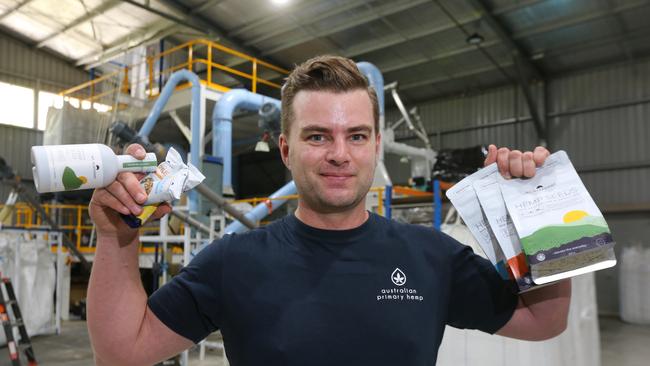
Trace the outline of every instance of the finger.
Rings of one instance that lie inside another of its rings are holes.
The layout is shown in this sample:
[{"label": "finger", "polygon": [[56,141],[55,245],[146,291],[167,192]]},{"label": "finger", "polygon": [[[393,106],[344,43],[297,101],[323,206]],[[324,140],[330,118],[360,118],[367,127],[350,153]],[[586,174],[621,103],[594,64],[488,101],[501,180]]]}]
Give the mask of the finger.
[{"label": "finger", "polygon": [[127,215],[131,213],[129,209],[123,204],[114,196],[111,193],[104,189],[99,189],[95,191],[92,200],[91,198],[91,203],[103,207],[107,207],[125,215]]},{"label": "finger", "polygon": [[509,162],[510,175],[513,177],[521,177],[523,174],[523,170],[522,155],[521,151],[517,150],[512,150],[509,154],[508,158]]},{"label": "finger", "polygon": [[524,176],[529,178],[534,176],[536,171],[536,167],[535,163],[533,159],[533,152],[528,151],[524,153],[523,152],[522,158],[523,170],[523,174]]},{"label": "finger", "polygon": [[145,150],[141,145],[137,144],[132,144],[127,147],[126,152],[128,154],[136,158],[141,160],[145,158],[146,156],[146,152]]},{"label": "finger", "polygon": [[116,198],[124,205],[128,208],[131,213],[138,215],[142,212],[141,206],[136,203],[133,198],[126,189],[120,182],[116,181],[106,187],[106,190],[112,194]]},{"label": "finger", "polygon": [[159,219],[172,211],[172,207],[167,203],[162,203],[157,207],[156,211],[152,214],[152,217],[155,221],[155,219]]},{"label": "finger", "polygon": [[511,176],[509,169],[509,161],[508,159],[510,150],[509,149],[504,147],[497,150],[497,163],[498,169],[501,174],[504,178],[509,179]]},{"label": "finger", "polygon": [[495,162],[496,162],[497,156],[497,148],[494,144],[490,144],[488,148],[488,153],[484,162],[484,166],[487,166]]},{"label": "finger", "polygon": [[537,167],[542,166],[546,159],[550,154],[550,152],[545,148],[541,146],[537,146],[534,150],[533,154],[533,158],[535,163]]},{"label": "finger", "polygon": [[134,201],[138,202],[139,204],[143,204],[146,200],[147,196],[146,193],[140,184],[138,179],[136,178],[135,174],[129,173],[122,173],[118,175],[117,180],[119,182],[124,186],[127,192],[129,192]]}]

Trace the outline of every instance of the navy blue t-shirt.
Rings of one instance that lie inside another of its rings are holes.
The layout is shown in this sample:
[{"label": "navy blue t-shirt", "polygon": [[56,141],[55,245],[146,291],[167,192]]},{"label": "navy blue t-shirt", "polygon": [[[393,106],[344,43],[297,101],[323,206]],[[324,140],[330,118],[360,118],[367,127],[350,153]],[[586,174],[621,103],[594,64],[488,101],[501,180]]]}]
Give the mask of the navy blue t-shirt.
[{"label": "navy blue t-shirt", "polygon": [[197,343],[216,329],[221,329],[228,358],[232,366],[255,365],[434,365],[446,323],[459,328],[471,328],[494,333],[510,319],[518,301],[510,283],[502,280],[490,262],[474,254],[472,250],[444,234],[424,227],[399,223],[371,213],[369,219],[359,227],[350,230],[334,231],[312,228],[290,215],[267,226],[247,233],[227,236],[205,248],[174,278],[149,298],[148,305],[160,320],[175,332]]}]

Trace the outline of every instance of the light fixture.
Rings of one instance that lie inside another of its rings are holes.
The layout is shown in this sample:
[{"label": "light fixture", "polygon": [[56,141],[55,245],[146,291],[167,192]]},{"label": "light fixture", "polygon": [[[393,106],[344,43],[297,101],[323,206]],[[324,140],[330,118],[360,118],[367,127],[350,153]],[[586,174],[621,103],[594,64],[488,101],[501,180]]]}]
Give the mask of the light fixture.
[{"label": "light fixture", "polygon": [[289,3],[290,0],[271,0],[271,3],[278,6],[283,6]]},{"label": "light fixture", "polygon": [[480,33],[475,32],[466,38],[466,42],[471,45],[479,45],[484,41],[484,37],[479,34]]}]

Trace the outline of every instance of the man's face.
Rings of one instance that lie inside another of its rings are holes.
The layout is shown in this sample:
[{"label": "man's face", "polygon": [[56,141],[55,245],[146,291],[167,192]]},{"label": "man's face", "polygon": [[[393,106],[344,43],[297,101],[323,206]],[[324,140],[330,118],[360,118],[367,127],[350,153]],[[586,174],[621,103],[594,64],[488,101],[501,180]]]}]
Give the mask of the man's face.
[{"label": "man's face", "polygon": [[363,202],[373,180],[375,166],[380,144],[380,136],[374,129],[373,109],[370,98],[365,90],[357,90],[349,92],[339,93],[324,91],[301,91],[296,94],[293,105],[294,119],[289,129],[289,136],[280,135],[280,149],[284,163],[291,172],[302,200],[312,210],[323,213],[342,212],[353,208]]}]

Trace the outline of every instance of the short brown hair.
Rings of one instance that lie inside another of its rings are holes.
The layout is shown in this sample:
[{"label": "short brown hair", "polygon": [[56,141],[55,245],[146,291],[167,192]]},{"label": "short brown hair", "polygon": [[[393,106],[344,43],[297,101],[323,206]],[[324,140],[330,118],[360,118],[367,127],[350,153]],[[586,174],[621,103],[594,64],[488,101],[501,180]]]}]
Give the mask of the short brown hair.
[{"label": "short brown hair", "polygon": [[379,106],[376,92],[352,60],[343,57],[327,55],[312,58],[297,66],[286,79],[282,88],[281,105],[281,125],[282,133],[288,136],[290,126],[294,119],[293,102],[296,95],[302,90],[315,91],[327,91],[339,93],[357,90],[366,90],[370,98],[373,110],[375,132],[379,133]]}]

